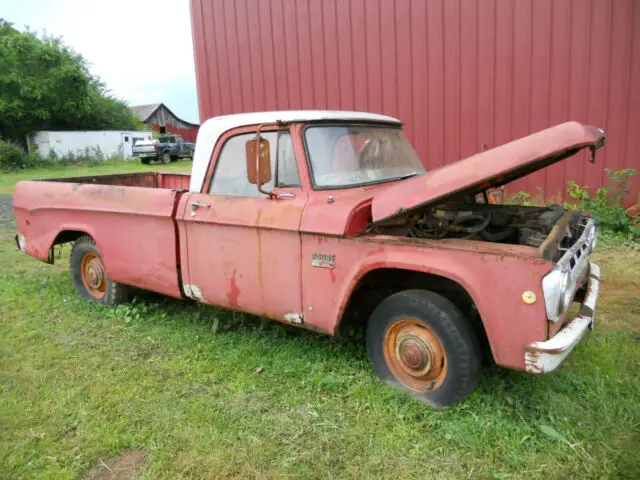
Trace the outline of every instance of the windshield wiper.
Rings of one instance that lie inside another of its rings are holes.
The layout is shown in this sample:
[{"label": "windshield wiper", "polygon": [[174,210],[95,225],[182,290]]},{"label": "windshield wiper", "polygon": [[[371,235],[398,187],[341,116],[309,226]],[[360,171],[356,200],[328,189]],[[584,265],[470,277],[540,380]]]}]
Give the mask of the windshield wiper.
[{"label": "windshield wiper", "polygon": [[395,177],[391,177],[389,180],[393,181],[398,180],[402,180],[416,176],[421,174],[418,172],[414,172],[410,173],[402,175]]}]

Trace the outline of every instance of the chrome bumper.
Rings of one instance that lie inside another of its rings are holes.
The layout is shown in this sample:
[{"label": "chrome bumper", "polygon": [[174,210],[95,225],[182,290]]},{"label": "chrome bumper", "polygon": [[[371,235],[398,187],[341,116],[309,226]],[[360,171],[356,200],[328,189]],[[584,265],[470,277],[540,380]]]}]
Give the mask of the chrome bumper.
[{"label": "chrome bumper", "polygon": [[538,374],[551,372],[559,366],[579,342],[587,329],[593,329],[594,315],[600,284],[600,268],[595,264],[590,262],[589,278],[587,284],[585,296],[579,314],[564,326],[558,333],[548,340],[543,342],[533,342],[526,347],[525,354],[525,370],[530,373]]}]

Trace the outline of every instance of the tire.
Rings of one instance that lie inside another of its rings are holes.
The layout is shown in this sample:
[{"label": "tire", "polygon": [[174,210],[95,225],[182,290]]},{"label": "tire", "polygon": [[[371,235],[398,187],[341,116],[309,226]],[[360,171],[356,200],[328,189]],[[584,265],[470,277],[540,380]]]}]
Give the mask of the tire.
[{"label": "tire", "polygon": [[77,292],[81,297],[96,303],[111,305],[122,303],[130,300],[132,291],[131,287],[113,281],[106,274],[100,253],[92,237],[85,235],[77,239],[71,251],[70,260],[71,276]]},{"label": "tire", "polygon": [[151,159],[148,157],[144,158],[141,158],[141,163],[147,165],[145,164],[150,164]]},{"label": "tire", "polygon": [[367,349],[374,372],[380,379],[406,391],[416,398],[436,408],[454,405],[469,396],[476,387],[480,375],[481,355],[478,340],[471,326],[460,310],[451,302],[441,295],[425,290],[407,290],[389,296],[378,305],[369,319],[367,331]]},{"label": "tire", "polygon": [[169,152],[164,152],[161,157],[161,162],[166,165],[167,163],[168,165],[171,161],[171,156]]}]

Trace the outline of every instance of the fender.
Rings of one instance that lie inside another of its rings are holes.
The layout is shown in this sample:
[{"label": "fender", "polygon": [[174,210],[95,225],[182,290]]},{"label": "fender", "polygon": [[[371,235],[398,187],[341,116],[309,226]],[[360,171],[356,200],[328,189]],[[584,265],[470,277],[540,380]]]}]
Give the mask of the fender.
[{"label": "fender", "polygon": [[[313,252],[329,252],[335,254],[335,269],[315,268],[303,260],[303,301],[307,308],[305,315],[309,322],[331,334],[335,334],[354,289],[366,274],[377,269],[397,269],[441,276],[459,284],[469,295],[477,308],[483,323],[496,363],[516,369],[524,369],[524,349],[530,342],[547,339],[547,322],[543,297],[541,279],[552,267],[551,263],[536,257],[519,255],[500,245],[487,244],[487,249],[478,249],[477,242],[461,241],[443,241],[409,242],[399,238],[378,235],[344,238],[303,235],[303,259],[310,258]],[[525,291],[534,293],[538,300],[532,304],[523,303],[522,296]],[[331,291],[321,290],[317,286],[329,284]],[[511,312],[512,316],[506,316],[503,312]],[[326,301],[334,297],[334,302]]]}]

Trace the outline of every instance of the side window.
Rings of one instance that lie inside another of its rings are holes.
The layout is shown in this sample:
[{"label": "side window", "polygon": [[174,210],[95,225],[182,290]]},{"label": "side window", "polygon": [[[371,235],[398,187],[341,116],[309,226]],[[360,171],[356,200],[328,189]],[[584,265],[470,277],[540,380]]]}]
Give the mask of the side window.
[{"label": "side window", "polygon": [[[247,178],[246,163],[246,142],[255,137],[254,132],[235,136],[227,140],[222,149],[219,156],[209,191],[210,194],[252,197],[264,197],[257,191],[257,186],[249,183]],[[274,168],[276,155],[277,132],[264,132],[260,135],[269,142],[270,146],[272,166],[272,181],[262,187],[269,192],[273,187]]]},{"label": "side window", "polygon": [[277,182],[277,187],[300,187],[300,180],[291,136],[289,132],[280,132],[278,138],[277,165],[278,163]]}]

